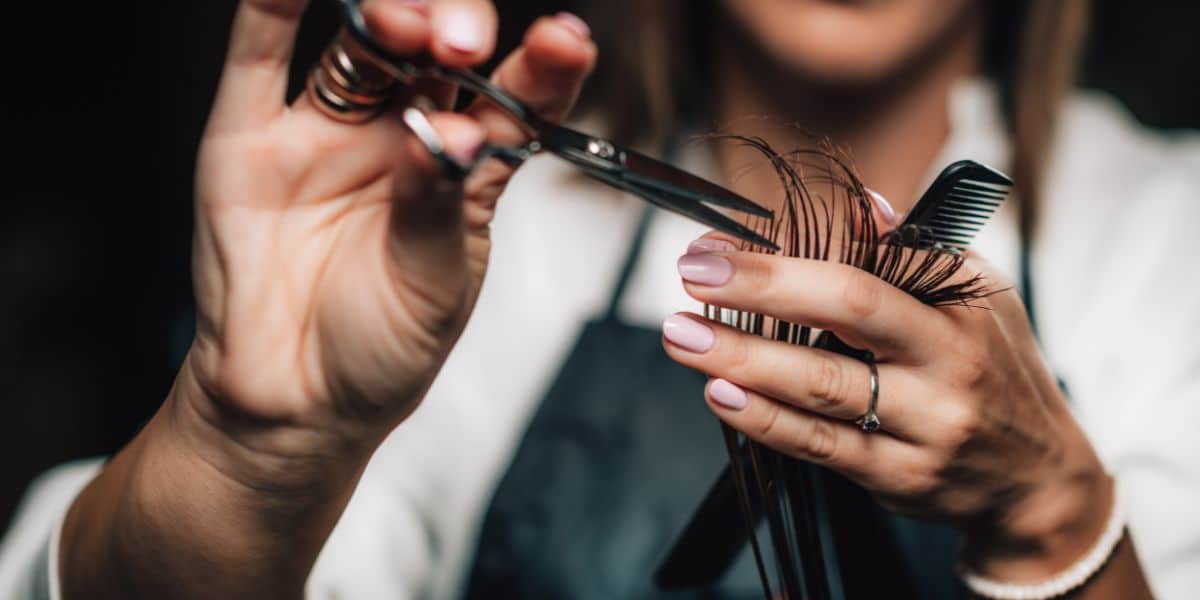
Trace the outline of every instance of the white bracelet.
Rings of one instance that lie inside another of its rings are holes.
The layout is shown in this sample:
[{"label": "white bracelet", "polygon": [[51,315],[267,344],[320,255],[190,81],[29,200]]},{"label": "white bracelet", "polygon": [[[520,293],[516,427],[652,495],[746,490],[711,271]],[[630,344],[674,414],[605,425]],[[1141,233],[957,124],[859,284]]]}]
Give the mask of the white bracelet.
[{"label": "white bracelet", "polygon": [[1081,586],[1098,573],[1108,560],[1123,537],[1128,522],[1122,497],[1114,479],[1113,484],[1113,505],[1105,529],[1093,547],[1079,561],[1063,572],[1047,580],[1032,584],[1019,584],[1005,583],[989,579],[960,565],[960,575],[967,587],[978,596],[998,600],[1048,600],[1062,596]]}]

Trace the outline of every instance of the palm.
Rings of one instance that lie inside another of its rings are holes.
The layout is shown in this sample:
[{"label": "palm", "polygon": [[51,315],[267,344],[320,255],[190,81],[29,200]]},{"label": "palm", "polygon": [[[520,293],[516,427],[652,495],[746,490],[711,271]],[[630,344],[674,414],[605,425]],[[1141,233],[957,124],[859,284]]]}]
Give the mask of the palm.
[{"label": "palm", "polygon": [[[305,5],[302,0],[245,0],[239,11],[223,79],[200,153],[197,176],[197,224],[193,268],[198,310],[197,338],[184,369],[203,392],[195,405],[220,430],[245,421],[300,425],[310,431],[333,432],[340,438],[376,442],[416,406],[463,327],[479,290],[490,246],[487,233],[495,202],[512,170],[496,162],[485,164],[463,186],[440,176],[427,154],[395,114],[386,113],[362,125],[340,124],[320,113],[303,94],[290,108],[283,104],[293,38]],[[545,16],[531,27],[524,44],[498,67],[494,80],[547,119],[560,119],[569,108],[594,60],[595,46],[563,20]],[[396,44],[395,52],[428,51],[446,67],[466,67],[488,59],[490,46],[466,53],[448,47],[432,33],[432,17],[419,5],[366,0],[364,11],[374,8],[383,41]],[[436,112],[428,117],[450,154],[473,155],[485,138],[499,144],[523,144],[527,135],[496,107],[479,101],[462,114]],[[424,94],[448,104],[453,91],[433,82],[419,81],[403,88],[405,94]],[[454,6],[433,4],[432,12]]]},{"label": "palm", "polygon": [[[407,411],[406,401],[417,397],[448,350],[478,290],[489,246],[479,234],[464,244],[467,252],[452,253],[439,265],[410,265],[403,257],[405,241],[393,224],[395,206],[429,201],[418,188],[398,179],[395,164],[408,159],[405,144],[380,144],[384,139],[401,139],[404,127],[397,122],[377,123],[370,129],[340,127],[311,112],[289,112],[262,128],[233,135],[211,134],[202,146],[198,174],[198,229],[194,267],[200,320],[196,355],[208,387],[219,387],[220,397],[236,398],[237,407],[261,418],[284,419],[319,408],[361,415]],[[468,219],[486,222],[494,197],[474,197]],[[436,272],[437,277],[422,277],[421,271]]]}]

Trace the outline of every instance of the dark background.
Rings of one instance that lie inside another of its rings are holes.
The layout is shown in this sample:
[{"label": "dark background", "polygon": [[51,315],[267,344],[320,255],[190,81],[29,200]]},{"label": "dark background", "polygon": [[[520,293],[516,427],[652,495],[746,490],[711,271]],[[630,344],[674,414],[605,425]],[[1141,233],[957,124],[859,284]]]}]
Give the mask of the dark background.
[{"label": "dark background", "polygon": [[[68,459],[112,453],[150,416],[169,389],[182,349],[189,338],[192,163],[218,74],[235,0],[138,0],[133,2],[37,3],[6,15],[8,65],[4,73],[5,197],[0,202],[0,472],[0,523],[6,523],[22,492],[36,474]],[[1195,33],[1200,3],[1099,1],[1096,6],[1083,81],[1118,95],[1145,124],[1161,128],[1200,128],[1200,39]],[[533,17],[569,7],[570,2],[546,0],[534,2],[499,2],[503,19],[502,47],[510,48]],[[297,65],[310,65],[334,28],[330,2],[317,2],[302,34]]]}]

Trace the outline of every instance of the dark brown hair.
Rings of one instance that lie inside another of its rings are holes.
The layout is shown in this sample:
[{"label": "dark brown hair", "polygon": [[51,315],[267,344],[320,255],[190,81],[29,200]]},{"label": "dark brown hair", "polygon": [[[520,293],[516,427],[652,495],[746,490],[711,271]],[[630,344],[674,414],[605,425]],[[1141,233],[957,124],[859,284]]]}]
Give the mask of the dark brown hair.
[{"label": "dark brown hair", "polygon": [[[590,0],[583,9],[603,53],[590,93],[583,96],[592,103],[584,109],[602,107],[613,138],[626,143],[657,140],[685,121],[708,116],[695,113],[705,108],[694,100],[710,95],[711,79],[709,37],[697,33],[711,31],[716,10],[711,0]],[[1089,0],[993,0],[989,7],[987,40],[981,61],[989,77],[997,84],[1012,147],[1011,168],[1021,206],[1021,233],[1029,237],[1036,222],[1041,167],[1054,126],[1057,106],[1073,81],[1088,14]]]}]

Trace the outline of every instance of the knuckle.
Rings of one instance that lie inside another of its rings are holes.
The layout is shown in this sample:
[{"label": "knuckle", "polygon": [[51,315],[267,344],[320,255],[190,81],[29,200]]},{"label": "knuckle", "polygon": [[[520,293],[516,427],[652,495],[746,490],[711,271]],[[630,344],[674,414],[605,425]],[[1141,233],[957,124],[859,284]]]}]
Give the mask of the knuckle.
[{"label": "knuckle", "polygon": [[776,268],[773,261],[760,256],[748,255],[743,257],[739,256],[740,260],[736,270],[741,279],[742,287],[748,292],[757,296],[768,296],[772,294]]},{"label": "knuckle", "polygon": [[809,368],[810,394],[821,403],[823,408],[838,408],[846,403],[845,383],[846,379],[843,367],[836,361],[822,357],[811,361]]},{"label": "knuckle", "polygon": [[726,336],[719,336],[716,345],[720,361],[730,373],[744,374],[754,363],[751,357],[750,345],[738,335],[730,335]]},{"label": "knuckle", "polygon": [[879,309],[883,301],[883,289],[880,280],[864,272],[853,271],[848,273],[842,291],[842,300],[846,309],[853,318],[862,319],[873,316]]},{"label": "knuckle", "polygon": [[936,494],[940,487],[940,479],[936,469],[928,468],[918,468],[913,471],[904,481],[900,494],[906,497],[914,499],[919,499],[928,498]]},{"label": "knuckle", "polygon": [[758,424],[757,431],[761,438],[767,439],[776,431],[776,427],[782,410],[779,404],[775,402],[766,402],[763,414]]},{"label": "knuckle", "polygon": [[958,357],[955,373],[957,381],[966,389],[972,389],[978,386],[988,378],[992,365],[992,355],[984,345],[977,342],[971,341],[960,345],[956,353]]},{"label": "knuckle", "polygon": [[983,424],[981,417],[977,411],[966,406],[958,405],[957,408],[946,410],[943,444],[948,448],[955,452],[967,445],[979,435]]},{"label": "knuckle", "polygon": [[800,454],[821,463],[831,463],[835,460],[839,443],[837,430],[832,423],[820,418],[814,418],[808,436],[798,442],[798,449]]}]

